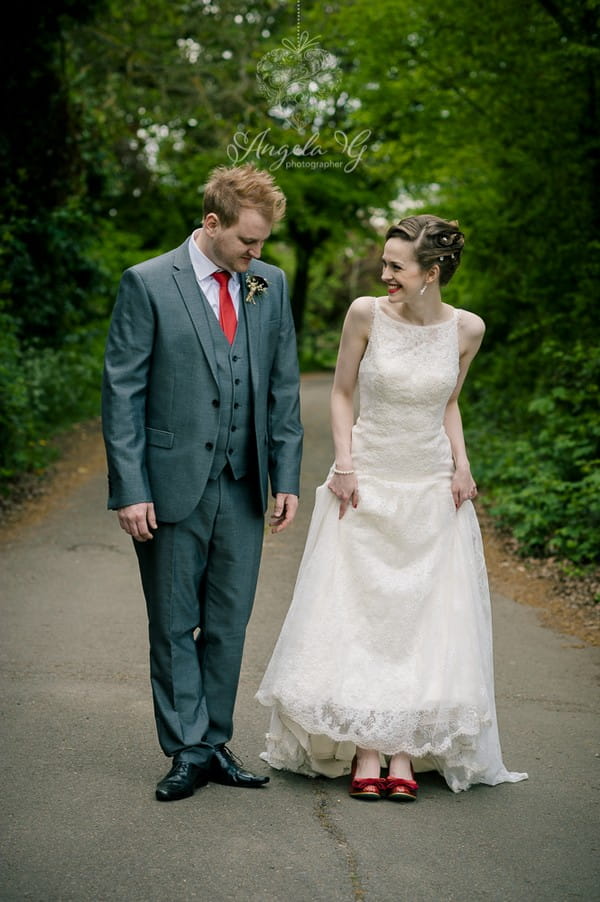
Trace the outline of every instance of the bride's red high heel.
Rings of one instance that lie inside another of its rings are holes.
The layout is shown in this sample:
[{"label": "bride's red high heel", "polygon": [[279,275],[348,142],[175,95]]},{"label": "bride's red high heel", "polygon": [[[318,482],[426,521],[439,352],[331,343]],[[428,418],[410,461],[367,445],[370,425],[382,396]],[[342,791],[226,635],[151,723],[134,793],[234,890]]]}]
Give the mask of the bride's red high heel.
[{"label": "bride's red high heel", "polygon": [[410,801],[417,801],[418,784],[414,779],[414,772],[411,764],[411,770],[412,780],[388,776],[385,780],[387,797],[390,800],[399,802]]},{"label": "bride's red high heel", "polygon": [[377,801],[381,799],[386,790],[387,782],[385,778],[355,778],[357,760],[355,756],[352,762],[351,779],[349,793],[352,798],[367,801]]}]

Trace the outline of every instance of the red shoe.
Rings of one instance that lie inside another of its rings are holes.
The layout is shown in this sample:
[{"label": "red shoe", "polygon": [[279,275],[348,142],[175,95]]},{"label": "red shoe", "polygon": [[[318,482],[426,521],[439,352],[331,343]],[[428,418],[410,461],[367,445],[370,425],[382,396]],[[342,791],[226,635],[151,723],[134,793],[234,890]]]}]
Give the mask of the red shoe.
[{"label": "red shoe", "polygon": [[411,772],[413,779],[409,780],[389,776],[385,779],[386,787],[386,797],[390,800],[398,802],[411,801],[417,801],[418,784],[414,779],[414,772],[411,764]]},{"label": "red shoe", "polygon": [[357,761],[355,756],[352,763],[351,776],[351,781],[349,791],[350,797],[366,801],[377,801],[381,799],[386,791],[387,783],[386,778],[360,778],[356,779],[354,775],[356,770]]},{"label": "red shoe", "polygon": [[383,797],[387,787],[387,782],[385,778],[370,778],[366,779],[355,779],[351,781],[349,792],[350,796],[357,799],[367,801],[377,801]]}]

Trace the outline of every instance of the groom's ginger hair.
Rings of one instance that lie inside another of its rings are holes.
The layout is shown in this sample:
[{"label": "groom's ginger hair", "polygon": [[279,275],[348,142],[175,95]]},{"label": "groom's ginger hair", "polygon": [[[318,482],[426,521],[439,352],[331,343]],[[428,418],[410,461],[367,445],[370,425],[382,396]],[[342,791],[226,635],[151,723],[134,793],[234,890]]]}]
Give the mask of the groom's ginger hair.
[{"label": "groom's ginger hair", "polygon": [[283,193],[276,185],[273,178],[269,173],[258,169],[252,164],[245,164],[238,167],[219,166],[212,171],[204,189],[203,216],[212,213],[217,215],[222,226],[228,228],[237,222],[242,208],[256,209],[269,223],[279,222],[285,214],[286,199]]}]

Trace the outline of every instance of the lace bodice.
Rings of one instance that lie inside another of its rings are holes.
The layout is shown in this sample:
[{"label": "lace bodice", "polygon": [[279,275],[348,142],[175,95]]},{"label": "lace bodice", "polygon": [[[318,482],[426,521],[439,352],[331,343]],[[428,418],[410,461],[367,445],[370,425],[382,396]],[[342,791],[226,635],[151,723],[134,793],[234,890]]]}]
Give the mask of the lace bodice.
[{"label": "lace bodice", "polygon": [[374,298],[374,312],[370,339],[359,370],[360,414],[353,431],[353,461],[357,469],[399,471],[407,480],[441,476],[452,467],[450,445],[443,426],[445,408],[457,381],[459,369],[459,355],[456,311],[448,321],[429,326],[414,326],[391,319]]}]

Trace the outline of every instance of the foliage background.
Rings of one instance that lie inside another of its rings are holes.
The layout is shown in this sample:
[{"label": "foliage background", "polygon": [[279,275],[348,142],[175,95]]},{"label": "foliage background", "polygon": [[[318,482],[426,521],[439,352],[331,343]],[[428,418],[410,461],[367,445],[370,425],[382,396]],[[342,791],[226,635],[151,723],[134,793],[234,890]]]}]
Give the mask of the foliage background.
[{"label": "foliage background", "polygon": [[[465,429],[483,499],[499,524],[516,535],[524,554],[554,555],[574,569],[597,563],[600,533],[599,462],[598,211],[598,0],[488,0],[484,10],[473,0],[446,9],[431,0],[312,2],[201,0],[87,0],[37,0],[17,10],[2,34],[0,64],[3,132],[0,138],[0,477],[8,495],[24,473],[44,472],[57,430],[97,412],[103,342],[118,280],[124,267],[178,244],[200,223],[201,187],[213,165],[235,162],[234,135],[245,136],[248,159],[273,170],[288,198],[288,217],[267,247],[267,257],[289,273],[303,369],[333,367],[341,322],[353,296],[378,291],[381,225],[423,208],[460,222],[468,240],[464,263],[445,295],[449,302],[478,312],[487,322],[486,338],[463,393]],[[312,63],[312,78],[275,105],[260,89],[256,74],[267,57],[282,73]],[[345,170],[340,136],[366,147],[353,171]],[[293,49],[302,28],[314,42],[312,57]]]}]

